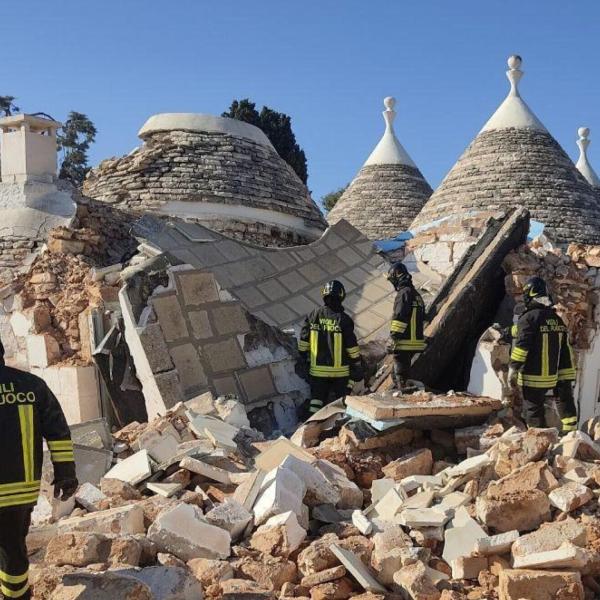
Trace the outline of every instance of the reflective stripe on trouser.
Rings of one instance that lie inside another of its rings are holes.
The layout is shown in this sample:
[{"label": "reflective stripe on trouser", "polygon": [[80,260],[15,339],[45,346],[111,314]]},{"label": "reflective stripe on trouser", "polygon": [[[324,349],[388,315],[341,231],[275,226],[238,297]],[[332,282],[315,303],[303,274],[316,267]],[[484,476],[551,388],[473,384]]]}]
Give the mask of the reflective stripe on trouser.
[{"label": "reflective stripe on trouser", "polygon": [[31,596],[28,579],[29,564],[25,539],[29,530],[32,508],[24,506],[12,506],[0,509],[0,590],[5,598],[18,598],[22,600],[30,600]]},{"label": "reflective stripe on trouser", "polygon": [[313,414],[317,412],[322,408],[323,408],[324,402],[318,399],[311,399],[310,401],[309,408],[309,412]]},{"label": "reflective stripe on trouser", "polygon": [[576,415],[571,417],[566,417],[561,419],[562,427],[562,432],[577,431],[577,419]]}]

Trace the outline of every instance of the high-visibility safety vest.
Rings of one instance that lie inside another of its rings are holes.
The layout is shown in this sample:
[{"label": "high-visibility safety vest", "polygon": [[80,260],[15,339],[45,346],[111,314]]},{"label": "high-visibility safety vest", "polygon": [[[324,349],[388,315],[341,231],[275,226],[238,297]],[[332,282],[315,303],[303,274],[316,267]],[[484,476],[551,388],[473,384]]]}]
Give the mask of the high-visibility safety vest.
[{"label": "high-visibility safety vest", "polygon": [[68,426],[58,401],[42,379],[29,373],[1,365],[0,370],[0,450],[2,458],[0,462],[0,508],[15,506],[35,505],[39,494],[43,456],[43,438],[47,442],[54,468],[55,479],[75,478],[75,467],[72,443]]},{"label": "high-visibility safety vest", "polygon": [[[360,352],[354,330],[354,323],[351,317],[343,311],[335,311],[328,307],[324,306],[313,311],[306,319],[301,331],[298,343],[298,351],[309,359],[309,372],[312,377],[333,378],[350,377],[351,366],[361,371],[360,362]],[[353,374],[353,378],[359,381],[362,377],[362,372],[358,375]]]},{"label": "high-visibility safety vest", "polygon": [[514,341],[511,353],[511,367],[518,370],[518,384],[525,387],[544,389],[552,389],[561,381],[573,381],[577,378],[574,355],[568,336],[568,330],[563,321],[553,308],[535,304],[522,314],[517,323],[512,329]]},{"label": "high-visibility safety vest", "polygon": [[424,303],[422,297],[412,285],[407,285],[397,290],[393,312],[393,318],[390,328],[390,335],[394,342],[394,350],[400,351],[422,352],[426,346],[423,332],[425,309]]}]

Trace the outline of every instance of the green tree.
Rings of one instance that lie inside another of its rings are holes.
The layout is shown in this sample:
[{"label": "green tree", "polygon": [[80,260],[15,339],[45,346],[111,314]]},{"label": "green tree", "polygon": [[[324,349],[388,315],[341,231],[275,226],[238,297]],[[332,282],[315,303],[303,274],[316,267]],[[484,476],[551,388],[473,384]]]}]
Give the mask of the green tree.
[{"label": "green tree", "polygon": [[19,112],[20,108],[14,104],[15,97],[9,95],[5,96],[0,96],[0,113],[4,116],[11,116],[15,112]]},{"label": "green tree", "polygon": [[327,212],[331,211],[348,187],[348,183],[347,185],[329,193],[323,196],[321,200],[324,208]]},{"label": "green tree", "polygon": [[66,121],[57,136],[58,145],[62,155],[62,160],[58,178],[70,180],[75,185],[81,185],[89,169],[87,153],[91,144],[95,141],[97,131],[91,120],[84,114],[71,110]]},{"label": "green tree", "polygon": [[306,155],[297,142],[291,126],[291,116],[273,110],[266,106],[262,107],[260,114],[256,109],[256,104],[247,99],[234,100],[228,111],[224,112],[221,116],[237,119],[259,127],[267,136],[280,156],[291,166],[303,183],[307,183],[308,175]]}]

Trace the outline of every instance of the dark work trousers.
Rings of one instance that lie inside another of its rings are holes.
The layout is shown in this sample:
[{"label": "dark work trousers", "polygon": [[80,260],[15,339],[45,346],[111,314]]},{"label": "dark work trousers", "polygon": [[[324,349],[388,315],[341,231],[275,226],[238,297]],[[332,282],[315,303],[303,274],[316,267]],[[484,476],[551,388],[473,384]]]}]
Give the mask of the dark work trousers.
[{"label": "dark work trousers", "polygon": [[392,377],[394,386],[399,389],[403,388],[409,378],[410,374],[412,359],[415,353],[410,351],[404,351],[400,350],[393,353],[393,357],[394,361]]},{"label": "dark work trousers", "polygon": [[309,399],[307,412],[311,415],[317,412],[327,404],[333,401],[346,396],[348,392],[348,377],[332,378],[318,377],[310,376],[311,399]]},{"label": "dark work trousers", "polygon": [[27,600],[31,599],[31,592],[29,588],[28,575],[29,563],[26,545],[26,538],[30,525],[32,509],[29,505],[0,508],[0,588],[5,599],[17,598]]},{"label": "dark work trousers", "polygon": [[[547,396],[549,389],[541,389],[522,386],[523,404],[523,417],[526,423],[530,427],[546,427],[545,414],[545,402],[552,396]],[[562,422],[563,433],[575,429],[577,420],[576,411],[572,390],[572,386],[570,382],[557,385],[554,398],[558,414]]]}]

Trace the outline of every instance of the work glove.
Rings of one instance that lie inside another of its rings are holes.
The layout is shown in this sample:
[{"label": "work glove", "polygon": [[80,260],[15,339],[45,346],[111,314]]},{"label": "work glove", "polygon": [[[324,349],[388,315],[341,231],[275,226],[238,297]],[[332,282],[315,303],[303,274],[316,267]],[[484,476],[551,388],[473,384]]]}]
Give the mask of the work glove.
[{"label": "work glove", "polygon": [[79,484],[77,478],[68,478],[66,479],[56,479],[53,481],[54,489],[54,497],[62,501],[66,501],[75,493],[77,489]]}]

